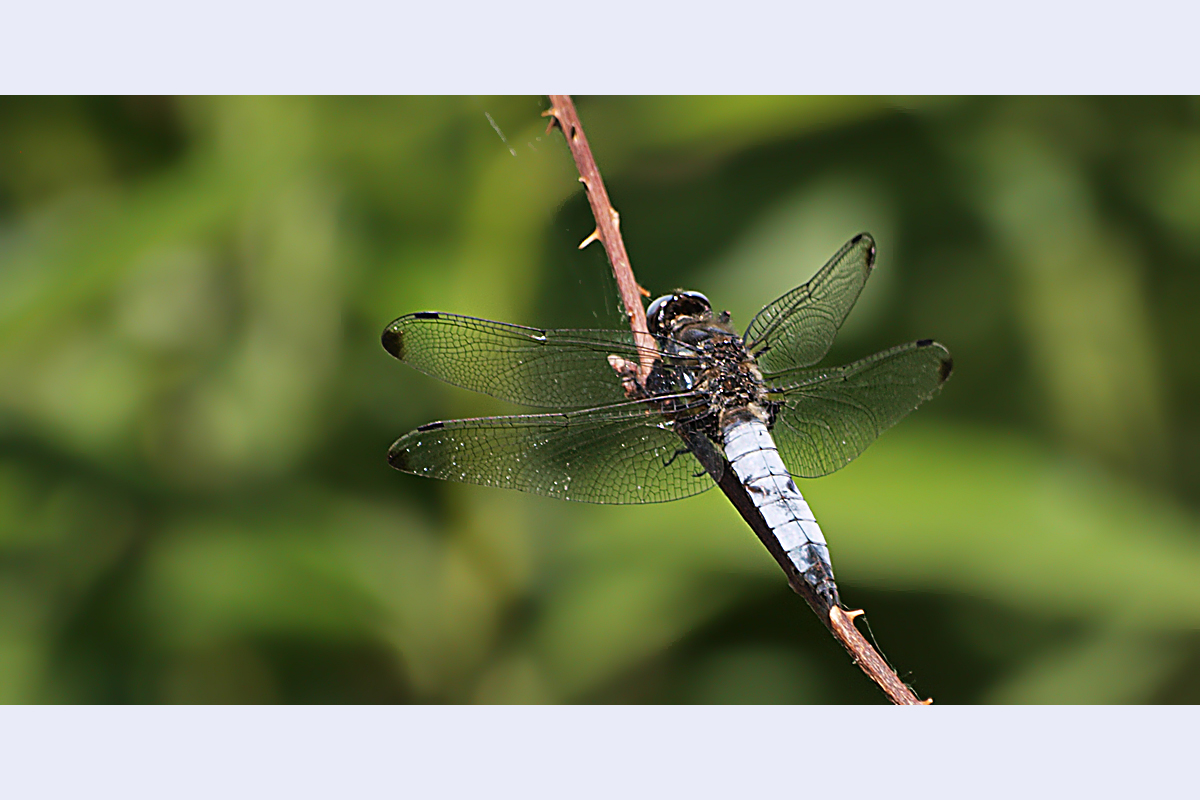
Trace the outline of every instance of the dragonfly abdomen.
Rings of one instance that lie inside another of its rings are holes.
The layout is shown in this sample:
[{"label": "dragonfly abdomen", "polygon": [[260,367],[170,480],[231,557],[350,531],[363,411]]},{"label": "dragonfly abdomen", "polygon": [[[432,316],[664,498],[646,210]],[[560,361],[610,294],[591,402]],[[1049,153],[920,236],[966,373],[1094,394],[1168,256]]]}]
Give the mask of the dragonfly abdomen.
[{"label": "dragonfly abdomen", "polygon": [[827,545],[821,529],[779,455],[772,437],[765,424],[757,419],[739,419],[726,426],[723,431],[725,454],[734,471],[789,559],[808,584],[833,605],[839,602]]}]

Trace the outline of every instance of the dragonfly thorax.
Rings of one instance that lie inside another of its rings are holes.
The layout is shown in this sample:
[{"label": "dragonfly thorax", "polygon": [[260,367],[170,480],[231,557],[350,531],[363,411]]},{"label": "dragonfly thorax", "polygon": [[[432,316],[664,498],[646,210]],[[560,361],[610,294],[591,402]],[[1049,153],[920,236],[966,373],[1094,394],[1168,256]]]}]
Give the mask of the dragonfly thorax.
[{"label": "dragonfly thorax", "polygon": [[731,331],[725,335],[712,335],[699,347],[704,376],[698,385],[708,391],[717,419],[718,427],[722,430],[735,421],[746,419],[754,419],[766,423],[768,419],[768,405],[767,392],[762,373],[746,350],[741,338]]},{"label": "dragonfly thorax", "polygon": [[[694,314],[679,314],[672,319],[670,338],[682,344],[677,349],[695,358],[686,381],[696,396],[708,399],[704,409],[694,421],[712,438],[717,439],[720,431],[737,420],[756,419],[765,423],[769,418],[766,386],[761,372],[746,349],[742,340],[729,323],[727,314],[715,319],[710,311]],[[693,413],[700,410],[693,406]]]},{"label": "dragonfly thorax", "polygon": [[756,419],[765,423],[769,419],[767,393],[762,374],[739,336],[730,324],[728,313],[714,315],[708,299],[701,293],[679,290],[654,301],[647,311],[650,332],[661,336],[665,356],[685,355],[695,359],[690,367],[681,367],[673,380],[663,382],[676,392],[681,385],[707,401],[702,407],[685,403],[692,423],[717,440],[722,429],[737,420]]}]

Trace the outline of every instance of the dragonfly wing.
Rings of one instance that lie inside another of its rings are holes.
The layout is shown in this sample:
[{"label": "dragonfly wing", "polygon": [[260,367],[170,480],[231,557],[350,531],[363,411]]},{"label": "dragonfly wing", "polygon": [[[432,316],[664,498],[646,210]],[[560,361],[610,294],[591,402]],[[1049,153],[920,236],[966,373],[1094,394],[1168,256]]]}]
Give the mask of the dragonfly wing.
[{"label": "dragonfly wing", "polygon": [[513,489],[556,498],[586,502],[628,504],[662,502],[697,494],[715,485],[672,427],[649,403],[633,402],[610,407],[571,412],[457,420],[427,424],[400,438],[389,450],[389,463],[397,469],[417,475],[467,483]]},{"label": "dragonfly wing", "polygon": [[890,349],[842,367],[791,373],[788,386],[770,388],[772,400],[782,395],[783,402],[776,414],[772,435],[784,462],[795,477],[813,478],[828,474],[844,466],[856,457],[881,434],[935,394],[950,375],[953,363],[948,349],[933,340],[922,340]]},{"label": "dragonfly wing", "polygon": [[809,366],[819,361],[828,351],[842,323],[857,299],[872,269],[875,258],[875,245],[871,235],[863,233],[851,240],[809,281],[765,306],[748,326],[743,339],[762,370],[769,374]]},{"label": "dragonfly wing", "polygon": [[640,355],[629,330],[545,330],[438,312],[423,312],[400,317],[386,327],[382,339],[386,351],[422,372],[456,385],[526,406],[560,409],[583,409],[620,402],[626,399],[620,376],[609,363],[610,354],[637,364]]}]

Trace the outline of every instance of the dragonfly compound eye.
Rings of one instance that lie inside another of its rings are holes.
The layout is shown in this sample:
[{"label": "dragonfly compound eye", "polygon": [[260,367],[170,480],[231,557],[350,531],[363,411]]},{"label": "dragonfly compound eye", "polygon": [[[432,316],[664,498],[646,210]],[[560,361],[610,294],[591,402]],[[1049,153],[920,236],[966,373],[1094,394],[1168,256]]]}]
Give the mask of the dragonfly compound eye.
[{"label": "dragonfly compound eye", "polygon": [[680,290],[673,294],[664,296],[657,299],[652,303],[647,311],[648,326],[651,333],[664,333],[673,319],[682,316],[699,316],[711,311],[711,306],[706,296],[698,292]]},{"label": "dragonfly compound eye", "polygon": [[673,299],[674,295],[665,295],[654,300],[648,308],[646,313],[649,331],[653,333],[657,333],[661,331],[662,315],[664,307],[669,301]]}]

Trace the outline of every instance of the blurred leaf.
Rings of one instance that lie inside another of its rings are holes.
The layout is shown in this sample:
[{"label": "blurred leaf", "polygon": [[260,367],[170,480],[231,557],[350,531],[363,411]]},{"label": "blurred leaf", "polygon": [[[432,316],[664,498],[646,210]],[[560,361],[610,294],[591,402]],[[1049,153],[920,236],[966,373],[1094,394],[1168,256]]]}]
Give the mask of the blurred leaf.
[{"label": "blurred leaf", "polygon": [[627,670],[679,640],[729,602],[732,594],[718,586],[699,587],[688,583],[671,570],[637,568],[597,574],[555,594],[537,631],[537,646],[559,692],[566,698],[576,698],[601,688]]},{"label": "blurred leaf", "polygon": [[705,663],[698,666],[690,692],[689,702],[713,704],[795,704],[819,702],[823,694],[819,689],[819,679],[812,667],[798,654],[786,649],[747,648],[717,653]]},{"label": "blurred leaf", "polygon": [[985,210],[1010,254],[1024,295],[1019,320],[1026,329],[1026,342],[1045,386],[1048,415],[1068,439],[1102,455],[1116,457],[1134,466],[1159,468],[1166,443],[1158,359],[1145,307],[1136,254],[1119,232],[1100,223],[1084,178],[1071,155],[1056,152],[1040,139],[1040,130],[999,125],[984,133],[980,160],[987,177],[980,183]]},{"label": "blurred leaf", "polygon": [[671,148],[714,153],[725,153],[825,127],[833,127],[884,112],[887,106],[883,101],[871,98],[738,96],[697,98],[677,97],[583,98],[581,116],[603,170],[621,169],[621,159],[633,150],[661,151]]},{"label": "blurred leaf", "polygon": [[1146,702],[1154,690],[1183,661],[1181,648],[1167,645],[1155,637],[1141,636],[1125,631],[1107,631],[1073,648],[1060,648],[1026,666],[1024,670],[993,689],[988,699],[995,703],[1070,704],[1132,703]]}]

